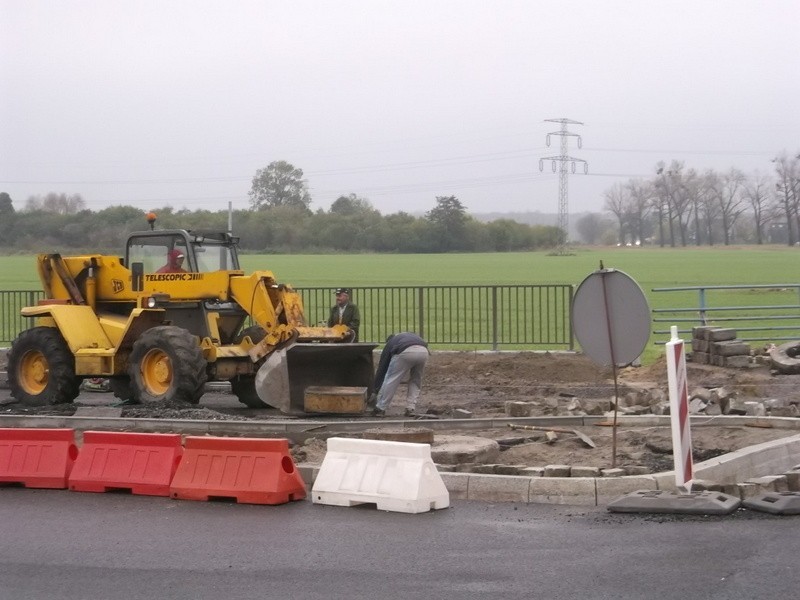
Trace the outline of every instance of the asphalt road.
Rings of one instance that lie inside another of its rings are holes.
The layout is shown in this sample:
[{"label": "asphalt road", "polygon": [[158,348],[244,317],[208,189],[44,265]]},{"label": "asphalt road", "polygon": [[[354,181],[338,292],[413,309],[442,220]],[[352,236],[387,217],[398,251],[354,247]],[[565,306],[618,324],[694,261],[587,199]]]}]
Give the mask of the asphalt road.
[{"label": "asphalt road", "polygon": [[183,501],[118,494],[97,494],[1,487],[0,498],[0,600],[19,600],[257,599],[402,598],[406,599],[537,598],[618,599],[622,598],[697,599],[768,598],[795,597],[799,582],[800,517],[777,517],[744,511],[727,517],[687,517],[612,515],[601,509],[548,506],[457,502],[449,509],[416,515],[381,512],[370,506],[349,508],[318,506],[304,501],[276,507]]}]

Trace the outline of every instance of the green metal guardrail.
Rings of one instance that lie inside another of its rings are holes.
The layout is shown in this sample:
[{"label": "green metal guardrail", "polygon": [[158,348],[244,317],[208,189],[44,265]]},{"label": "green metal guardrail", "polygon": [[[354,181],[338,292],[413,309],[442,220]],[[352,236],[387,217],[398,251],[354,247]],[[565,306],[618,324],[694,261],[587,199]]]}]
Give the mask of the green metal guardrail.
[{"label": "green metal guardrail", "polygon": [[[415,331],[433,345],[496,350],[502,347],[518,349],[575,349],[570,312],[574,290],[572,285],[500,285],[496,286],[389,286],[353,288],[353,302],[359,306],[362,322],[359,339],[364,342],[383,343],[389,334],[401,331]],[[43,296],[42,291],[0,291],[0,345],[8,345],[20,331],[31,325],[19,312],[22,307],[36,304]],[[334,301],[330,288],[300,288],[299,292],[303,299],[306,317],[310,324],[325,320]]]},{"label": "green metal guardrail", "polygon": [[735,328],[740,340],[747,341],[765,341],[774,342],[800,339],[800,283],[788,284],[726,285],[653,288],[651,292],[667,292],[680,296],[677,302],[684,301],[682,306],[652,309],[655,335],[666,335],[665,340],[656,340],[656,344],[662,344],[669,340],[669,327],[658,330],[658,323],[677,325],[680,333],[690,333],[693,326],[712,325]]}]

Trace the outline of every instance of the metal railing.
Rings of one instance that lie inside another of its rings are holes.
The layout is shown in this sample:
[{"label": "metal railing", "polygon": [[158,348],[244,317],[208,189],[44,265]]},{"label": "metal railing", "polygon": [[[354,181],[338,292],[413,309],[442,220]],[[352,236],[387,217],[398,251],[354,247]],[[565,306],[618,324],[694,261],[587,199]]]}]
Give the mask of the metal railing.
[{"label": "metal railing", "polygon": [[[575,349],[570,313],[573,293],[573,285],[544,285],[448,286],[387,286],[354,288],[352,300],[359,308],[361,315],[360,342],[383,343],[389,334],[401,331],[415,331],[433,345],[496,350],[502,347],[518,349]],[[20,308],[36,304],[43,296],[42,291],[0,291],[0,345],[7,346],[19,332],[30,326],[30,322],[19,314]],[[299,288],[308,322],[312,324],[326,320],[334,300],[331,288]]]},{"label": "metal railing", "polygon": [[[658,323],[677,325],[680,333],[691,333],[693,326],[712,325],[736,329],[738,338],[744,341],[768,341],[772,342],[800,339],[800,283],[788,284],[726,285],[653,288],[651,292],[663,292],[682,293],[684,299],[691,306],[652,309],[654,325]],[[669,327],[662,329],[655,328],[653,334],[666,336],[665,340],[656,340],[655,344],[662,344],[669,339]],[[754,304],[752,298],[757,298],[758,302]],[[692,299],[696,291],[696,300]]]}]

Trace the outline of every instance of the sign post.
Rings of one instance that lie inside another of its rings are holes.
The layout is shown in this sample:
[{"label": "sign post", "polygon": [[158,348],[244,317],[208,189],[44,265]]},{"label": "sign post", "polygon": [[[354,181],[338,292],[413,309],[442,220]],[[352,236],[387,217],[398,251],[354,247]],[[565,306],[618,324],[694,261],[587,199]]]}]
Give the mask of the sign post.
[{"label": "sign post", "polygon": [[677,326],[671,326],[671,340],[665,344],[666,349],[667,367],[674,463],[675,481],[679,489],[685,488],[687,493],[691,493],[691,482],[693,475],[692,449],[689,412],[689,400],[684,341],[678,338],[677,331]]}]

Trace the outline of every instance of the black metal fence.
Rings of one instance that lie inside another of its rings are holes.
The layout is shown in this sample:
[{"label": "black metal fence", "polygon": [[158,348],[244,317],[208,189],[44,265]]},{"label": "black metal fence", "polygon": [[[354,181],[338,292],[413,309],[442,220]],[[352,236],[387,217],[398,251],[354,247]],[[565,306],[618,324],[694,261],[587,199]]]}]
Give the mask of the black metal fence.
[{"label": "black metal fence", "polygon": [[[359,308],[361,315],[360,341],[382,343],[389,334],[401,331],[416,331],[432,345],[482,349],[575,349],[570,314],[573,292],[572,285],[499,285],[495,286],[393,286],[354,288],[352,300]],[[42,291],[0,291],[0,345],[7,346],[19,332],[31,325],[18,313],[21,307],[36,304],[43,296]],[[298,290],[302,297],[309,325],[325,321],[334,302],[331,288],[303,288]]]}]

